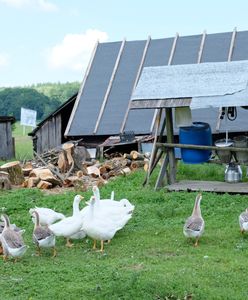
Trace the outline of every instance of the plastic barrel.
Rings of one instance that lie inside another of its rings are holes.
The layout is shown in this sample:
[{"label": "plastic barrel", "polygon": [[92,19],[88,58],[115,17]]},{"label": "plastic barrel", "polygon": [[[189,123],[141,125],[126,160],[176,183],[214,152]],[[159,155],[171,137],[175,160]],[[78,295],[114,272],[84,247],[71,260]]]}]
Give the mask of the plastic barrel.
[{"label": "plastic barrel", "polygon": [[[180,127],[179,132],[179,142],[182,144],[207,145],[212,146],[212,135],[210,126],[208,123],[200,122],[193,122],[193,125],[191,126],[184,127]],[[182,147],[181,152],[183,162],[188,163],[194,164],[201,163],[208,161],[211,155],[211,150],[205,150],[187,149],[183,149]]]}]

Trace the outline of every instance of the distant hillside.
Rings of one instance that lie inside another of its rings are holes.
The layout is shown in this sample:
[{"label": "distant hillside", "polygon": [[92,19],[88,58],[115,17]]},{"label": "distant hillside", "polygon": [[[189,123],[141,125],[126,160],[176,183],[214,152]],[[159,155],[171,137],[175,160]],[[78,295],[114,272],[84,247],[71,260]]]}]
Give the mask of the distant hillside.
[{"label": "distant hillside", "polygon": [[80,82],[69,82],[65,83],[42,83],[34,85],[22,87],[12,87],[0,88],[0,115],[13,115],[18,121],[20,118],[20,113],[21,107],[37,110],[38,118],[40,120],[45,118],[49,114],[58,108],[61,104],[67,100],[76,93],[78,92],[80,86]]},{"label": "distant hillside", "polygon": [[66,83],[42,83],[34,85],[28,86],[31,88],[43,94],[51,99],[57,100],[61,103],[65,102],[67,100],[73,95],[78,92],[80,86],[80,82],[68,82]]},{"label": "distant hillside", "polygon": [[34,89],[30,88],[6,88],[0,91],[0,115],[5,116],[14,116],[18,120],[20,120],[20,115],[21,107],[32,109],[37,111],[37,119],[41,120],[45,118],[49,114],[55,110],[56,108],[60,106],[61,102],[53,98],[50,98]]}]

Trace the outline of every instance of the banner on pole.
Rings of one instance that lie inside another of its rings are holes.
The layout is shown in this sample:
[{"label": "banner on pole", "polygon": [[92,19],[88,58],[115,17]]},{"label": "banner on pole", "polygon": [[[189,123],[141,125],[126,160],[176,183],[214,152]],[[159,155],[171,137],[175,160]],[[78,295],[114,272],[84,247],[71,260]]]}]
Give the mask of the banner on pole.
[{"label": "banner on pole", "polygon": [[36,127],[36,123],[37,111],[29,109],[23,108],[21,108],[21,117],[20,124],[25,126],[29,126]]}]

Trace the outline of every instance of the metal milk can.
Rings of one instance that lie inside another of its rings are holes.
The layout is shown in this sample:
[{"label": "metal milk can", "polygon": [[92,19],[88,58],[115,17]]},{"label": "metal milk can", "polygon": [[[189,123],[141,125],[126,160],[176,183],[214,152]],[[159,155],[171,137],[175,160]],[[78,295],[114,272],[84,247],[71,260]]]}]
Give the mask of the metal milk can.
[{"label": "metal milk can", "polygon": [[234,183],[239,182],[242,180],[242,170],[240,166],[232,162],[227,165],[226,164],[225,175],[225,181],[230,183]]}]

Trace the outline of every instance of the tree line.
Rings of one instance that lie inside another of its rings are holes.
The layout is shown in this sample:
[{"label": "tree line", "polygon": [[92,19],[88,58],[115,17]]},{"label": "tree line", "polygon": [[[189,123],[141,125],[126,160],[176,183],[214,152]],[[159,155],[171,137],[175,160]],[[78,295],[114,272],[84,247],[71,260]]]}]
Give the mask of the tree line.
[{"label": "tree line", "polygon": [[0,90],[0,116],[14,116],[16,120],[20,120],[20,115],[21,107],[38,111],[37,112],[37,119],[41,120],[47,117],[51,113],[57,109],[63,102],[67,100],[78,91],[80,85],[78,82],[70,83],[60,84],[62,83],[54,84],[50,83],[33,85],[28,87],[24,87],[4,88]]}]

